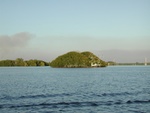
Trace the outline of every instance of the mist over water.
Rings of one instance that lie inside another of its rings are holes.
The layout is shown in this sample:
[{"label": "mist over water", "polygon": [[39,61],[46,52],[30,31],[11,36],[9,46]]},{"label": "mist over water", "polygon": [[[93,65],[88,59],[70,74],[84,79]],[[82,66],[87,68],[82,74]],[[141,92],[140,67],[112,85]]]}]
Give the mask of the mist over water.
[{"label": "mist over water", "polygon": [[1,67],[0,70],[0,112],[4,113],[25,112],[40,112],[44,113],[48,112],[69,113],[89,113],[93,112],[95,113],[99,112],[108,113],[149,113],[150,111],[150,88],[149,90],[150,84],[150,66],[115,66],[114,67],[100,68],[61,68],[39,67],[10,67],[12,68],[5,67]]}]

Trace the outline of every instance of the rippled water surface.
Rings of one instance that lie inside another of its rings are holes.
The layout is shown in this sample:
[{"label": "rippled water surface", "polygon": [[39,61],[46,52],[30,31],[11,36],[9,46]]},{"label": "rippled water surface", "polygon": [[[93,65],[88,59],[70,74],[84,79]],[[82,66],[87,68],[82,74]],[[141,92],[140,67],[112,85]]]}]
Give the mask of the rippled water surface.
[{"label": "rippled water surface", "polygon": [[54,113],[150,113],[150,66],[133,66],[135,67],[127,66],[122,66],[118,67],[94,68],[62,68],[40,67],[1,67],[0,70],[0,113]]}]

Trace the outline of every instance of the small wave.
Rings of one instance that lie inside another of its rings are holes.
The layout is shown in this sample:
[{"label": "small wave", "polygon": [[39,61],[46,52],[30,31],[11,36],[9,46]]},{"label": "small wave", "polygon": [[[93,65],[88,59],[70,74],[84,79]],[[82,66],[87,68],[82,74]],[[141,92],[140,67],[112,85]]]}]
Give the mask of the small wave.
[{"label": "small wave", "polygon": [[93,96],[103,97],[107,97],[107,96],[111,97],[122,96],[133,95],[137,95],[141,93],[144,93],[142,92],[122,92],[120,93],[109,93],[95,94],[94,92]]},{"label": "small wave", "polygon": [[102,96],[117,96],[123,95],[127,95],[131,94],[127,92],[124,92],[120,93],[103,93]]},{"label": "small wave", "polygon": [[0,108],[14,108],[29,107],[44,107],[42,106],[50,108],[67,107],[76,107],[91,106],[97,106],[100,104],[97,102],[61,102],[57,103],[47,103],[33,104],[19,105],[0,105]]},{"label": "small wave", "polygon": [[95,93],[91,95],[99,97],[105,97],[109,96],[109,97],[122,96],[131,95],[131,93],[125,92],[121,93],[108,93],[96,94]]},{"label": "small wave", "polygon": [[150,103],[150,100],[129,100],[125,102],[126,101],[119,100],[117,101],[105,101],[107,102],[103,101],[97,101],[81,102],[66,102],[50,103],[44,103],[34,104],[18,105],[0,105],[1,110],[3,108],[13,108],[28,107],[44,107],[51,108],[66,107],[82,107],[86,106],[86,107],[90,106],[95,107],[103,105],[109,106],[112,105],[129,104],[143,103],[142,104]]},{"label": "small wave", "polygon": [[150,103],[150,100],[135,100],[133,101],[129,100],[125,103],[129,104],[138,103]]},{"label": "small wave", "polygon": [[0,97],[1,101],[2,99],[7,100],[11,100],[16,99],[14,100],[23,99],[28,99],[33,98],[31,99],[35,98],[33,99],[40,98],[45,98],[54,97],[58,97],[71,96],[74,94],[72,93],[73,94],[69,93],[71,94],[63,93],[61,94],[47,94],[33,95],[22,96],[16,97],[9,96],[5,96],[1,98]]},{"label": "small wave", "polygon": [[129,112],[136,113],[148,113],[143,111],[139,110],[141,111],[137,110],[128,110]]}]

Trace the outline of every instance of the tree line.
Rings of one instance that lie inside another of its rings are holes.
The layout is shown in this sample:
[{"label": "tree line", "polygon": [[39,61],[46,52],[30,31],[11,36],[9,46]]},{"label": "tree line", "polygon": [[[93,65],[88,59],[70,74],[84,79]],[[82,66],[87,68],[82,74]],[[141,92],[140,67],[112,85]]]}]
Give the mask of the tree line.
[{"label": "tree line", "polygon": [[35,60],[37,59],[32,60],[34,59],[28,60],[25,61],[25,60],[21,58],[17,58],[16,60],[1,60],[0,63],[1,68],[3,66],[11,66],[9,67],[14,66],[49,66],[49,63],[41,60]]}]

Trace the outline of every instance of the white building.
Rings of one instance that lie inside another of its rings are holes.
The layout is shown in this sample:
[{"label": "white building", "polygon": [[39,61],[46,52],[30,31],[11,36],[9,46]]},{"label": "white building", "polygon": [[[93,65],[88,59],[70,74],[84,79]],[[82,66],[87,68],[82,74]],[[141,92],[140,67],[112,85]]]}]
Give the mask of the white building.
[{"label": "white building", "polygon": [[99,67],[101,65],[98,63],[91,63],[91,67]]}]

